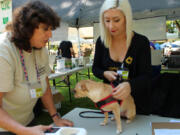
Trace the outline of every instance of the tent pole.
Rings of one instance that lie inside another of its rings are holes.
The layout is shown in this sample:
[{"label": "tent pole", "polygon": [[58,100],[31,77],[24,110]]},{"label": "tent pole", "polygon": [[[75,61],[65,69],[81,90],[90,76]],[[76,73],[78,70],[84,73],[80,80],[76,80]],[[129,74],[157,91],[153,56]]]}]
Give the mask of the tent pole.
[{"label": "tent pole", "polygon": [[78,36],[77,34],[78,38],[78,57],[82,56],[81,55],[80,40],[79,28],[77,26],[77,32]]},{"label": "tent pole", "polygon": [[82,56],[81,55],[80,43],[80,39],[79,28],[79,18],[76,18],[76,26],[77,30],[78,44],[78,57]]}]

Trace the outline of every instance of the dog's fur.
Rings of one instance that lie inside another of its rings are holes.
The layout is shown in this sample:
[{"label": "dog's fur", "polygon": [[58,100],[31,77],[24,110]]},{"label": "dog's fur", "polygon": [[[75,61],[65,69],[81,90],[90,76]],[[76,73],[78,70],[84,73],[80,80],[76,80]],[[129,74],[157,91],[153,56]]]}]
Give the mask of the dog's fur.
[{"label": "dog's fur", "polygon": [[[84,97],[88,97],[89,98],[95,103],[97,103],[97,102],[111,94],[112,94],[112,86],[101,82],[97,82],[90,80],[81,80],[81,81],[77,83],[75,87],[74,92],[76,98]],[[117,125],[117,134],[121,133],[122,131],[121,121],[120,114],[123,114],[127,119],[127,123],[131,122],[134,118],[136,114],[136,109],[135,105],[134,100],[131,95],[124,100],[122,102],[121,106],[116,102],[108,105],[103,108],[103,111],[112,111],[114,115]],[[106,125],[108,122],[108,112],[104,112],[105,118],[101,125]]]}]

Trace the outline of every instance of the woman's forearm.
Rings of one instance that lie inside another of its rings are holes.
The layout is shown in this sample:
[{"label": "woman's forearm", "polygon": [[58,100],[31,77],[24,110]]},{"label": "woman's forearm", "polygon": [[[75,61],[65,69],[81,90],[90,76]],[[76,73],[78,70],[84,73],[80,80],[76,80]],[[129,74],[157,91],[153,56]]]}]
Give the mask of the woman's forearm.
[{"label": "woman's forearm", "polygon": [[48,111],[51,116],[55,114],[57,112],[55,106],[54,107],[53,97],[51,91],[51,89],[49,83],[49,79],[48,78],[46,79],[47,83],[47,89],[45,93],[41,99],[44,106]]},{"label": "woman's forearm", "polygon": [[24,126],[17,122],[4,110],[2,109],[4,108],[0,107],[0,117],[1,115],[0,122],[0,127],[8,131],[12,132],[16,134],[23,134],[27,129],[28,128]]}]

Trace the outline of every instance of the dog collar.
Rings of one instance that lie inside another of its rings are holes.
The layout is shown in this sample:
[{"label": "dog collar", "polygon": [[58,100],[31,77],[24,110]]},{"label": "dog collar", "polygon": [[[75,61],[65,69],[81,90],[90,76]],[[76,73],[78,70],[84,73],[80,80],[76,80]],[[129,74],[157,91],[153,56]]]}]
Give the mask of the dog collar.
[{"label": "dog collar", "polygon": [[95,106],[101,110],[103,112],[104,112],[103,108],[108,105],[116,102],[120,104],[121,106],[122,101],[121,100],[117,100],[112,97],[112,94],[110,94],[110,95],[100,100],[100,101],[95,103]]}]

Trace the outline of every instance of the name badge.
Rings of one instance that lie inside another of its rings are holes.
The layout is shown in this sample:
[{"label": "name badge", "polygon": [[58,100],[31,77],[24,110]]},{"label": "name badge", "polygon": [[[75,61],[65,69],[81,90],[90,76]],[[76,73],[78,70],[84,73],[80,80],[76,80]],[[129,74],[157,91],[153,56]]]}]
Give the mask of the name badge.
[{"label": "name badge", "polygon": [[128,80],[129,72],[129,70],[125,69],[121,69],[123,70],[117,70],[118,75],[122,77],[121,79],[126,80]]},{"label": "name badge", "polygon": [[30,94],[31,98],[35,99],[33,98],[39,98],[43,96],[43,91],[40,83],[38,82],[36,83],[32,83],[27,86],[29,86]]}]

